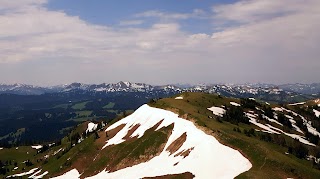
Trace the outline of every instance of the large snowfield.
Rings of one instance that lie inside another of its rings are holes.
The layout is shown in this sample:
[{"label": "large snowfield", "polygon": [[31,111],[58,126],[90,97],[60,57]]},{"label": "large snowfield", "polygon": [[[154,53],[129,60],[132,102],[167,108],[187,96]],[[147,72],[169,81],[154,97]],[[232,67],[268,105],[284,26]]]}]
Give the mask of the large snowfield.
[{"label": "large snowfield", "polygon": [[[117,144],[124,142],[123,138],[124,138],[130,129],[138,124],[140,125],[131,136],[132,137],[138,136],[139,138],[143,136],[146,131],[162,121],[156,130],[160,129],[171,124],[175,124],[173,130],[163,150],[159,155],[144,163],[129,167],[110,173],[105,170],[98,174],[88,178],[126,178],[130,179],[135,178],[152,177],[173,174],[178,174],[188,172],[192,173],[197,178],[205,179],[212,178],[233,178],[244,172],[249,170],[253,165],[238,151],[219,143],[213,136],[206,134],[195,126],[192,122],[178,117],[178,115],[172,112],[161,109],[154,108],[147,105],[143,105],[131,115],[117,122],[105,130],[108,131],[113,129],[125,123],[125,126],[115,136],[107,141],[104,147]],[[171,155],[167,150],[169,145],[185,133],[187,134],[186,140],[180,148]],[[79,178],[80,176],[79,172],[75,169],[74,169],[56,178]],[[182,156],[174,156],[177,154],[188,149],[192,151],[185,158]]]}]

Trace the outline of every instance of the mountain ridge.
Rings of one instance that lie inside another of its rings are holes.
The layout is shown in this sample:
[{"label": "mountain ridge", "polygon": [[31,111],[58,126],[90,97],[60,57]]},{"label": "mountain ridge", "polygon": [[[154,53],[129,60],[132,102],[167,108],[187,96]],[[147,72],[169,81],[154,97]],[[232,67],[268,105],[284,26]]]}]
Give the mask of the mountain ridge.
[{"label": "mountain ridge", "polygon": [[0,94],[36,95],[40,95],[48,93],[97,93],[101,94],[103,93],[107,94],[120,93],[135,93],[158,94],[176,94],[184,92],[200,92],[213,93],[229,97],[245,98],[249,97],[253,97],[269,101],[274,101],[278,102],[282,101],[289,102],[300,102],[304,100],[308,100],[316,97],[320,97],[320,83],[315,83],[311,85],[307,84],[290,84],[284,85],[260,84],[262,83],[254,84],[212,84],[214,85],[206,84],[181,87],[174,85],[152,85],[144,83],[134,83],[121,81],[117,83],[108,83],[94,84],[74,83],[49,87],[42,87],[22,84],[6,85],[0,85]]}]

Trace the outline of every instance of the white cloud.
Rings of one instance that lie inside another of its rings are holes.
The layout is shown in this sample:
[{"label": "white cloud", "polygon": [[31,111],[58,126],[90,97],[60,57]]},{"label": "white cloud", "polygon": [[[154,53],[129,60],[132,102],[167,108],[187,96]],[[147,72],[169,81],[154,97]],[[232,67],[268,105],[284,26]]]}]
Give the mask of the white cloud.
[{"label": "white cloud", "polygon": [[150,17],[159,18],[162,20],[183,20],[191,18],[207,18],[206,16],[206,12],[200,9],[195,9],[190,13],[172,13],[164,12],[156,10],[153,10],[140,13],[135,15],[135,17],[139,17],[150,18]]},{"label": "white cloud", "polygon": [[124,20],[126,21],[122,21],[118,24],[121,26],[127,26],[136,25],[140,25],[144,23],[144,21],[142,20]]},{"label": "white cloud", "polygon": [[301,11],[305,11],[310,8],[310,5],[317,4],[318,0],[283,0],[279,1],[275,0],[243,0],[232,4],[226,4],[213,6],[212,10],[214,14],[214,19],[224,21],[231,21],[235,22],[244,23],[256,22],[264,20],[269,20],[273,18],[286,16],[287,15],[291,15],[297,13]]},{"label": "white cloud", "polygon": [[16,12],[21,11],[25,11],[31,8],[37,7],[41,7],[39,6],[47,3],[47,0],[18,0],[20,1],[14,0],[1,0],[0,3],[0,12],[12,11]]},{"label": "white cloud", "polygon": [[[157,11],[140,14],[140,17],[157,17],[161,20],[148,28],[135,28],[123,26],[119,28],[91,24],[75,16],[71,16],[63,12],[51,11],[45,8],[45,1],[30,1],[26,3],[1,6],[6,1],[0,1],[0,6],[10,9],[0,15],[0,81],[8,81],[38,83],[65,83],[75,81],[81,81],[91,83],[116,81],[120,80],[141,81],[152,83],[191,82],[273,82],[279,83],[290,82],[309,82],[318,80],[320,36],[320,16],[317,10],[320,6],[317,0],[307,0],[300,6],[298,0],[287,2],[286,7],[282,8],[279,1],[243,1],[228,5],[215,6],[213,15],[215,20],[224,21],[237,21],[242,26],[232,26],[210,34],[200,33],[194,35],[183,30],[177,22],[173,23],[163,22],[162,19],[172,19],[176,20],[197,17],[201,17],[202,10],[195,10],[189,14],[165,13]],[[127,21],[121,23],[131,25],[141,23]]]}]

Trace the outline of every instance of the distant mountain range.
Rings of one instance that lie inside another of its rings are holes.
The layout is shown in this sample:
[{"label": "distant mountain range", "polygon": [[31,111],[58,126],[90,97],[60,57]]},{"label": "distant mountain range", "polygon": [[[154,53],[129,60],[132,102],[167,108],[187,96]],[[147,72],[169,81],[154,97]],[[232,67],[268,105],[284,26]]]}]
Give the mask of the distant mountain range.
[{"label": "distant mountain range", "polygon": [[102,92],[108,93],[117,92],[143,92],[162,91],[160,90],[167,91],[180,91],[184,89],[171,85],[158,86],[154,86],[142,83],[137,83],[125,82],[121,82],[110,84],[105,83],[99,84],[93,84],[73,83],[64,85],[60,85],[48,87],[43,87],[24,84],[0,84],[0,95],[5,93],[9,94],[32,95],[40,95],[46,93],[55,93],[64,92],[79,91]]},{"label": "distant mountain range", "polygon": [[47,93],[65,93],[76,92],[104,93],[108,94],[117,93],[128,93],[133,92],[137,93],[160,94],[175,94],[188,91],[195,92],[200,92],[215,93],[229,97],[251,97],[263,99],[269,101],[284,101],[291,102],[305,100],[319,96],[320,90],[320,83],[308,84],[286,84],[282,85],[262,84],[243,84],[239,85],[233,84],[220,84],[206,85],[208,84],[190,86],[182,85],[167,85],[157,86],[141,83],[121,82],[115,83],[90,84],[76,83],[48,87],[44,87],[22,84],[15,84],[11,85],[5,84],[0,84],[0,94],[8,93],[6,94],[31,95],[39,95]]}]

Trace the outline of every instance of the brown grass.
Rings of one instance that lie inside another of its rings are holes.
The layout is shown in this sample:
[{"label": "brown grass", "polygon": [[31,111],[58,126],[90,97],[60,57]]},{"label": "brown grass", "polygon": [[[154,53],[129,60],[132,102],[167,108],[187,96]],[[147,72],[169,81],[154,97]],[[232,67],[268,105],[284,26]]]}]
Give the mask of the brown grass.
[{"label": "brown grass", "polygon": [[125,137],[122,138],[125,140],[129,140],[127,139],[133,138],[131,136],[136,130],[137,129],[142,125],[139,124],[137,124],[131,128],[128,132]]},{"label": "brown grass", "polygon": [[111,139],[112,138],[121,130],[125,127],[125,124],[121,124],[121,125],[109,131],[107,131],[107,135],[108,135],[107,139]]},{"label": "brown grass", "polygon": [[194,148],[193,146],[192,148],[190,148],[186,150],[182,151],[175,155],[175,157],[179,156],[183,156],[184,158],[187,157]]},{"label": "brown grass", "polygon": [[173,142],[170,144],[166,150],[171,153],[169,154],[171,155],[177,151],[178,151],[181,146],[183,145],[186,140],[187,137],[186,132],[184,133],[178,138]]},{"label": "brown grass", "polygon": [[191,179],[195,177],[192,173],[188,172],[184,172],[186,173],[177,174],[167,175],[152,177],[146,177],[142,179]]}]

